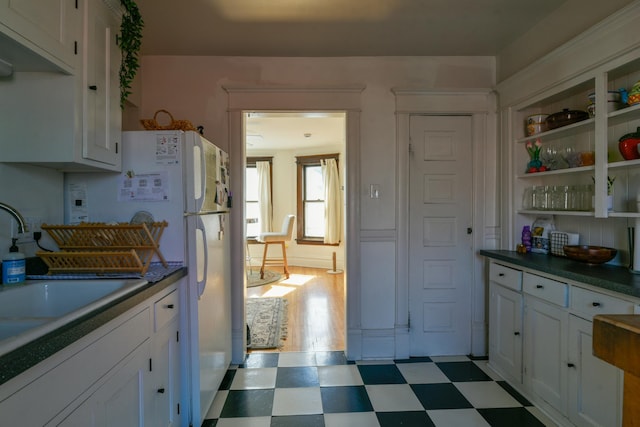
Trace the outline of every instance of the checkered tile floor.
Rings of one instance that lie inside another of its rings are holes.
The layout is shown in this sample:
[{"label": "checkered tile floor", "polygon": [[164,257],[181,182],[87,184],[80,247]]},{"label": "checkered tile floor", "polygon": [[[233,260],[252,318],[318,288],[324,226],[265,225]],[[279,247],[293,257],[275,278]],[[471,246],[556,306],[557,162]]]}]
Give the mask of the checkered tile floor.
[{"label": "checkered tile floor", "polygon": [[202,427],[356,427],[437,426],[449,427],[482,426],[505,427],[556,426],[487,367],[485,360],[472,360],[467,357],[436,357],[412,358],[407,360],[348,362],[342,352],[293,352],[289,353],[251,353],[243,365],[230,368]]}]

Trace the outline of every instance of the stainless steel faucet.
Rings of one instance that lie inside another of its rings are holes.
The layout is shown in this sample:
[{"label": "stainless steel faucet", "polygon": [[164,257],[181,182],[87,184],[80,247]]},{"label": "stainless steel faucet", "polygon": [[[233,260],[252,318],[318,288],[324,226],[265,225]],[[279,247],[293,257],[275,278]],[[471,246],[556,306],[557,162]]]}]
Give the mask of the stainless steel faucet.
[{"label": "stainless steel faucet", "polygon": [[28,231],[26,226],[26,222],[20,213],[14,208],[4,203],[0,203],[0,209],[4,210],[10,214],[17,221],[18,225],[18,233],[24,233]]}]

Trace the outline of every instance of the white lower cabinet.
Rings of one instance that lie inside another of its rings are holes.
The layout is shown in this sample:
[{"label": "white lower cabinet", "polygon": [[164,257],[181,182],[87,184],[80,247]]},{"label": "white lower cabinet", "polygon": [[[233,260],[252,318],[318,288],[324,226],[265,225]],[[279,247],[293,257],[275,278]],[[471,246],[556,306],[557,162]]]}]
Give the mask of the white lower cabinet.
[{"label": "white lower cabinet", "polygon": [[178,426],[184,424],[180,412],[180,384],[179,305],[177,287],[173,284],[22,374],[0,386],[0,426],[28,425],[33,426],[97,426],[104,427],[137,426],[141,427]]},{"label": "white lower cabinet", "polygon": [[569,419],[577,426],[593,427],[598,426],[607,427],[621,426],[623,374],[621,370],[593,356],[592,343],[592,322],[573,315],[569,315],[569,352],[568,356],[569,402]]},{"label": "white lower cabinet", "polygon": [[[631,297],[619,297],[608,291],[601,292],[581,283],[567,283],[554,276],[535,274],[531,271],[521,270],[492,262],[490,266],[489,303],[489,364],[513,386],[561,425],[585,427],[617,427],[622,425],[623,371],[593,356],[592,343],[592,319],[595,314],[632,314],[638,302]],[[522,282],[522,293],[516,286]]]},{"label": "white lower cabinet", "polygon": [[110,375],[107,381],[103,384],[66,418],[62,422],[51,424],[62,427],[77,427],[84,426],[88,427],[119,426],[143,427],[147,425],[156,425],[152,423],[145,423],[145,414],[149,414],[149,398],[150,394],[145,388],[147,373],[147,363],[149,356],[149,343],[145,342],[134,351],[115,372]]},{"label": "white lower cabinet", "polygon": [[567,373],[566,369],[568,328],[568,313],[564,308],[556,306],[525,294],[524,325],[524,385],[533,395],[546,402],[561,413],[566,415],[567,393]]},{"label": "white lower cabinet", "polygon": [[151,393],[153,397],[152,402],[152,411],[153,417],[150,425],[160,427],[173,427],[180,426],[180,363],[178,291],[174,291],[157,301],[154,305],[155,315],[152,366]]},{"label": "white lower cabinet", "polygon": [[522,383],[522,310],[523,298],[521,293],[504,287],[492,282],[490,286],[490,307],[489,340],[489,353],[490,363],[506,379],[510,379],[518,383]]}]

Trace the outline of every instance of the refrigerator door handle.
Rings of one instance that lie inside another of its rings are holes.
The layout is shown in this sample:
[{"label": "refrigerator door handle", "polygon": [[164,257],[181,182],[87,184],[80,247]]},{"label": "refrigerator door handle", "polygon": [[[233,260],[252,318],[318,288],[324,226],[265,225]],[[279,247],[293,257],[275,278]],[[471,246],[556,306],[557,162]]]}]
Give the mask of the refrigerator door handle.
[{"label": "refrigerator door handle", "polygon": [[207,264],[208,255],[207,238],[204,224],[200,216],[196,215],[195,217],[196,221],[196,243],[197,277],[196,277],[198,292],[198,298],[200,298],[204,292],[206,285],[206,281],[208,273],[208,262]]}]

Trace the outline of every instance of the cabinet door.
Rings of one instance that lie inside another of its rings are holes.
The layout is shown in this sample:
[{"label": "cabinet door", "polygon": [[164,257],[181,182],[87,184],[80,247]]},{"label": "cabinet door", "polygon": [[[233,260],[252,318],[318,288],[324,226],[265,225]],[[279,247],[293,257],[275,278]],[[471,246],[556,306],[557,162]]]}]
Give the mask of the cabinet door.
[{"label": "cabinet door", "polygon": [[116,38],[119,31],[119,21],[103,0],[89,0],[85,20],[85,69],[83,95],[84,104],[83,157],[92,160],[119,167],[121,158],[119,146],[121,139],[121,112],[119,102],[119,80],[120,52],[116,42]]},{"label": "cabinet door", "polygon": [[145,390],[145,384],[148,373],[149,343],[147,341],[133,352],[124,364],[119,367],[104,384],[99,387],[90,397],[58,425],[65,427],[98,427],[145,426],[145,412],[149,414],[145,407],[148,401],[144,396],[149,393]]},{"label": "cabinet door", "polygon": [[522,302],[523,298],[521,294],[512,290],[503,287],[492,282],[490,286],[490,313],[489,336],[489,355],[490,363],[502,374],[519,383],[522,382]]},{"label": "cabinet door", "polygon": [[[77,56],[75,44],[81,36],[80,18],[77,2],[73,0],[0,0],[0,23],[12,30],[6,34],[32,50],[50,59],[61,62],[70,71],[76,67]],[[0,32],[5,31],[0,25]]]},{"label": "cabinet door", "polygon": [[533,393],[548,403],[561,413],[566,415],[567,390],[567,349],[568,327],[568,315],[565,309],[542,301],[532,297],[525,296],[524,354],[525,370],[523,379],[527,388]]},{"label": "cabinet door", "polygon": [[178,318],[166,325],[156,335],[154,349],[152,356],[153,366],[152,374],[153,378],[152,390],[153,398],[153,426],[171,427],[180,425],[179,411],[180,385],[180,351],[178,337]]},{"label": "cabinet door", "polygon": [[593,426],[612,427],[621,425],[622,405],[622,391],[623,375],[619,369],[593,356],[592,343],[592,323],[571,314],[569,318],[569,330],[570,334],[569,349],[569,419],[578,426]]}]

